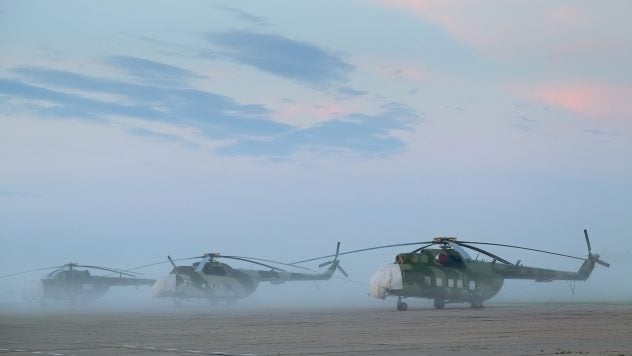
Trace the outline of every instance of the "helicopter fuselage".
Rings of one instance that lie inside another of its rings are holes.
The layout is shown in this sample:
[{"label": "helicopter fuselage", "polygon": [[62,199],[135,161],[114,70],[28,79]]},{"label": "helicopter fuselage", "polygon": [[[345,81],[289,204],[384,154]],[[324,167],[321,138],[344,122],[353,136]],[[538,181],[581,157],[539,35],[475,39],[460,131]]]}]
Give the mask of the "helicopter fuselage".
[{"label": "helicopter fuselage", "polygon": [[280,284],[289,281],[326,280],[331,277],[338,266],[338,262],[333,263],[329,268],[322,273],[299,273],[276,270],[268,270],[236,269],[226,264],[211,260],[205,260],[195,263],[191,266],[177,266],[167,275],[157,279],[152,288],[153,296],[160,298],[188,299],[193,298],[207,299],[212,303],[220,301],[232,301],[250,296],[256,289],[260,282],[269,282],[273,284]]},{"label": "helicopter fuselage", "polygon": [[28,299],[42,303],[49,299],[56,300],[68,300],[71,304],[80,303],[85,304],[102,297],[106,294],[111,286],[145,285],[152,284],[154,280],[119,277],[95,276],[90,274],[89,270],[67,269],[60,269],[52,272],[41,278],[33,288],[25,291],[24,296]]},{"label": "helicopter fuselage", "polygon": [[440,309],[447,303],[471,303],[473,307],[478,308],[482,307],[482,302],[491,298],[499,292],[505,279],[529,279],[541,282],[556,280],[586,280],[591,273],[599,255],[590,256],[582,265],[578,272],[569,272],[502,263],[495,261],[490,262],[474,260],[464,257],[457,251],[451,248],[441,248],[439,249],[424,249],[419,252],[401,253],[396,256],[395,263],[384,266],[377,270],[371,278],[369,286],[371,295],[376,298],[383,299],[390,295],[398,297],[398,310],[407,308],[401,302],[402,298],[411,297],[435,299],[435,307]]},{"label": "helicopter fuselage", "polygon": [[397,255],[395,263],[382,267],[370,279],[370,292],[376,298],[383,299],[390,294],[399,297],[412,297],[433,299],[448,302],[470,302],[475,299],[482,301],[486,300],[496,295],[503,285],[504,277],[493,272],[489,262],[465,260],[456,251],[449,249],[429,249],[416,253],[403,253]]}]

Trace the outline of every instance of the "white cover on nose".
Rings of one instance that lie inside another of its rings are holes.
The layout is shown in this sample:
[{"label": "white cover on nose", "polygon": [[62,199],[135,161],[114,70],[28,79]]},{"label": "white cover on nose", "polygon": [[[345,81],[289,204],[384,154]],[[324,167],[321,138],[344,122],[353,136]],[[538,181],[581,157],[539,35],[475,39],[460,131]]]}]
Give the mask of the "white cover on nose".
[{"label": "white cover on nose", "polygon": [[379,299],[384,299],[389,293],[389,291],[403,288],[402,273],[399,264],[389,264],[379,268],[370,278],[369,285],[369,291],[372,296]]},{"label": "white cover on nose", "polygon": [[155,297],[164,297],[166,293],[171,292],[176,292],[176,274],[170,274],[159,278],[158,278],[152,287],[152,292]]}]

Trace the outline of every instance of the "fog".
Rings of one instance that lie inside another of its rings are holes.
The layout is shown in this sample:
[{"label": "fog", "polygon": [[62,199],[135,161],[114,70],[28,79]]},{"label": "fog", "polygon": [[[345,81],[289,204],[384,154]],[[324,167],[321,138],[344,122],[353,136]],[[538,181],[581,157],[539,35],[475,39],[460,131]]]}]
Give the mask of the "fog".
[{"label": "fog", "polygon": [[[450,236],[465,240],[517,245],[587,257],[583,229],[588,228],[593,248],[612,268],[597,267],[589,280],[570,286],[564,282],[507,281],[499,294],[487,303],[536,302],[632,303],[632,209],[632,109],[630,105],[629,65],[631,61],[629,4],[496,3],[500,16],[466,2],[449,6],[401,1],[306,3],[281,2],[267,3],[199,2],[186,6],[142,0],[133,5],[111,2],[58,6],[53,3],[7,2],[0,5],[0,237],[0,276],[71,262],[123,269],[164,261],[161,265],[139,270],[142,278],[159,278],[172,270],[165,257],[186,258],[209,252],[290,262],[333,253],[339,241],[343,251]],[[393,307],[395,299],[375,300],[368,296],[367,282],[374,270],[413,248],[404,247],[340,256],[349,278],[317,282],[262,283],[254,294],[227,308]],[[147,308],[151,310],[174,310],[173,301],[153,299],[150,287],[113,287],[106,296],[76,310]],[[44,271],[0,278],[0,312],[21,310],[40,311],[40,305],[23,300],[23,291],[44,275]],[[581,261],[511,249],[488,248],[503,258],[528,265],[576,272]],[[50,302],[46,310],[70,308],[62,302]],[[529,24],[516,21],[512,14],[529,14]],[[203,301],[187,301],[184,305],[213,308]],[[410,306],[432,307],[428,300],[414,300]],[[261,266],[230,262],[233,267],[257,269]],[[318,272],[318,260],[304,265]]]},{"label": "fog", "polygon": [[[68,300],[48,300],[45,306],[40,305],[39,300],[28,300],[25,295],[40,279],[42,271],[2,279],[0,291],[0,312],[49,313],[53,312],[92,313],[130,311],[156,313],[193,311],[219,313],[246,310],[290,310],[323,309],[329,310],[363,308],[394,308],[396,298],[390,297],[385,300],[378,300],[368,295],[368,279],[377,267],[391,262],[397,253],[411,250],[401,247],[350,255],[341,256],[341,265],[350,274],[347,279],[338,271],[330,281],[299,281],[280,284],[261,283],[253,294],[230,305],[221,302],[217,305],[210,305],[207,299],[180,299],[183,305],[175,306],[172,298],[154,298],[150,286],[129,287],[113,286],[105,296],[86,304],[70,304]],[[620,303],[629,304],[632,300],[632,287],[627,281],[632,265],[631,251],[605,251],[601,258],[612,264],[610,269],[597,265],[588,281],[567,282],[563,281],[539,282],[524,280],[506,280],[500,292],[485,304],[489,306],[511,303]],[[495,253],[507,259],[521,259],[523,265],[574,271],[578,269],[581,261],[563,259],[553,256],[542,257],[536,253],[523,253],[519,251],[500,253],[496,248]],[[169,272],[172,267],[167,263],[142,269],[141,278],[157,278]],[[409,308],[432,309],[432,300],[408,298]],[[235,268],[263,269],[259,266],[247,263],[227,261]],[[467,306],[464,304],[448,304],[447,308]],[[317,262],[304,264],[318,270]]]}]

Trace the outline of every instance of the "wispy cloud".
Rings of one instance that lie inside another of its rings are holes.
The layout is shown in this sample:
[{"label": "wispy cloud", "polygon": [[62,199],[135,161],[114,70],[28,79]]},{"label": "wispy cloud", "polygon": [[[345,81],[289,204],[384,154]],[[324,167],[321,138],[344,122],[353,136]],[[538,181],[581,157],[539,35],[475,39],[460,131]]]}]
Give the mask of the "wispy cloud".
[{"label": "wispy cloud", "polygon": [[277,136],[268,140],[244,140],[221,149],[222,153],[234,155],[260,155],[283,156],[298,152],[351,151],[369,155],[391,153],[401,149],[405,146],[404,142],[392,135],[392,130],[408,130],[410,122],[421,119],[414,110],[404,106],[394,104],[390,104],[383,107],[383,111],[375,115],[355,114],[324,122],[308,128]]},{"label": "wispy cloud", "polygon": [[[259,104],[245,104],[228,97],[207,91],[183,87],[164,86],[154,82],[107,79],[100,76],[36,67],[19,67],[9,71],[10,77],[0,78],[0,96],[18,103],[19,109],[31,111],[43,117],[82,120],[91,119],[118,125],[123,118],[140,122],[169,124],[192,128],[199,137],[206,137],[222,144],[216,152],[228,155],[286,156],[301,151],[323,152],[333,150],[373,155],[394,152],[404,147],[404,142],[393,135],[393,131],[407,129],[410,121],[419,119],[419,115],[411,108],[394,104],[384,106],[380,112],[372,115],[326,107],[320,110],[329,114],[321,119],[319,124],[308,127],[295,126],[271,120],[273,116],[278,114]],[[131,133],[167,140],[180,140],[188,141],[188,137],[178,137],[178,131],[158,132],[148,129],[152,125],[132,124],[124,127]],[[187,78],[195,77],[194,73],[154,62],[144,78],[166,71],[185,83]],[[362,91],[345,88],[341,91],[349,95],[363,95]],[[129,64],[129,56],[123,62]]]},{"label": "wispy cloud", "polygon": [[358,90],[346,87],[342,87],[337,90],[337,92],[342,98],[357,97],[363,96],[368,94],[368,91]]},{"label": "wispy cloud", "polygon": [[183,84],[196,76],[192,72],[178,67],[157,62],[141,58],[128,56],[113,56],[105,60],[107,63],[124,71],[128,74],[144,82],[156,84],[168,84],[166,85]]},{"label": "wispy cloud", "polygon": [[219,9],[234,15],[239,19],[246,22],[259,26],[271,26],[271,24],[261,17],[252,14],[243,10],[231,7],[225,6],[220,6]]},{"label": "wispy cloud", "polygon": [[220,48],[223,56],[239,63],[257,68],[265,72],[316,87],[326,87],[336,83],[345,82],[349,73],[355,68],[344,60],[340,55],[309,43],[295,40],[278,35],[258,33],[245,31],[229,31],[231,32],[217,33],[208,35],[208,40],[214,45]]},{"label": "wispy cloud", "polygon": [[632,95],[632,86],[618,85],[578,84],[551,84],[530,88],[520,90],[521,93],[529,98],[539,100],[551,105],[575,112],[592,116],[621,116],[632,117],[632,104],[629,99]]},{"label": "wispy cloud", "polygon": [[[241,134],[276,134],[289,130],[291,126],[266,119],[271,112],[262,105],[241,104],[230,98],[210,92],[192,89],[168,88],[100,78],[64,71],[60,71],[30,67],[17,69],[13,72],[22,75],[22,80],[8,79],[0,79],[0,93],[29,100],[43,101],[53,104],[29,108],[42,115],[65,118],[81,118],[106,119],[112,116],[120,116],[162,121],[177,124],[193,125],[200,128],[208,137],[221,138]],[[87,97],[80,93],[105,93],[123,96],[129,104],[121,104],[116,101],[99,100]]]}]

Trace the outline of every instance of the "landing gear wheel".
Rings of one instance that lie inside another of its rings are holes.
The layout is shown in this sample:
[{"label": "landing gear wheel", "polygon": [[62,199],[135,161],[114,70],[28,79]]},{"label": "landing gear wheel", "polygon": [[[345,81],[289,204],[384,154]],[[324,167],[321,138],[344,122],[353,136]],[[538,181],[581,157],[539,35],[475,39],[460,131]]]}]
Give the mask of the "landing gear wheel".
[{"label": "landing gear wheel", "polygon": [[398,311],[406,311],[408,307],[406,302],[404,302],[398,301],[396,306]]},{"label": "landing gear wheel", "polygon": [[472,298],[471,303],[471,308],[478,309],[479,309],[483,308],[483,303],[482,298],[476,296]]},{"label": "landing gear wheel", "polygon": [[445,306],[445,301],[442,299],[435,299],[434,301],[434,305],[436,309],[443,309]]}]

